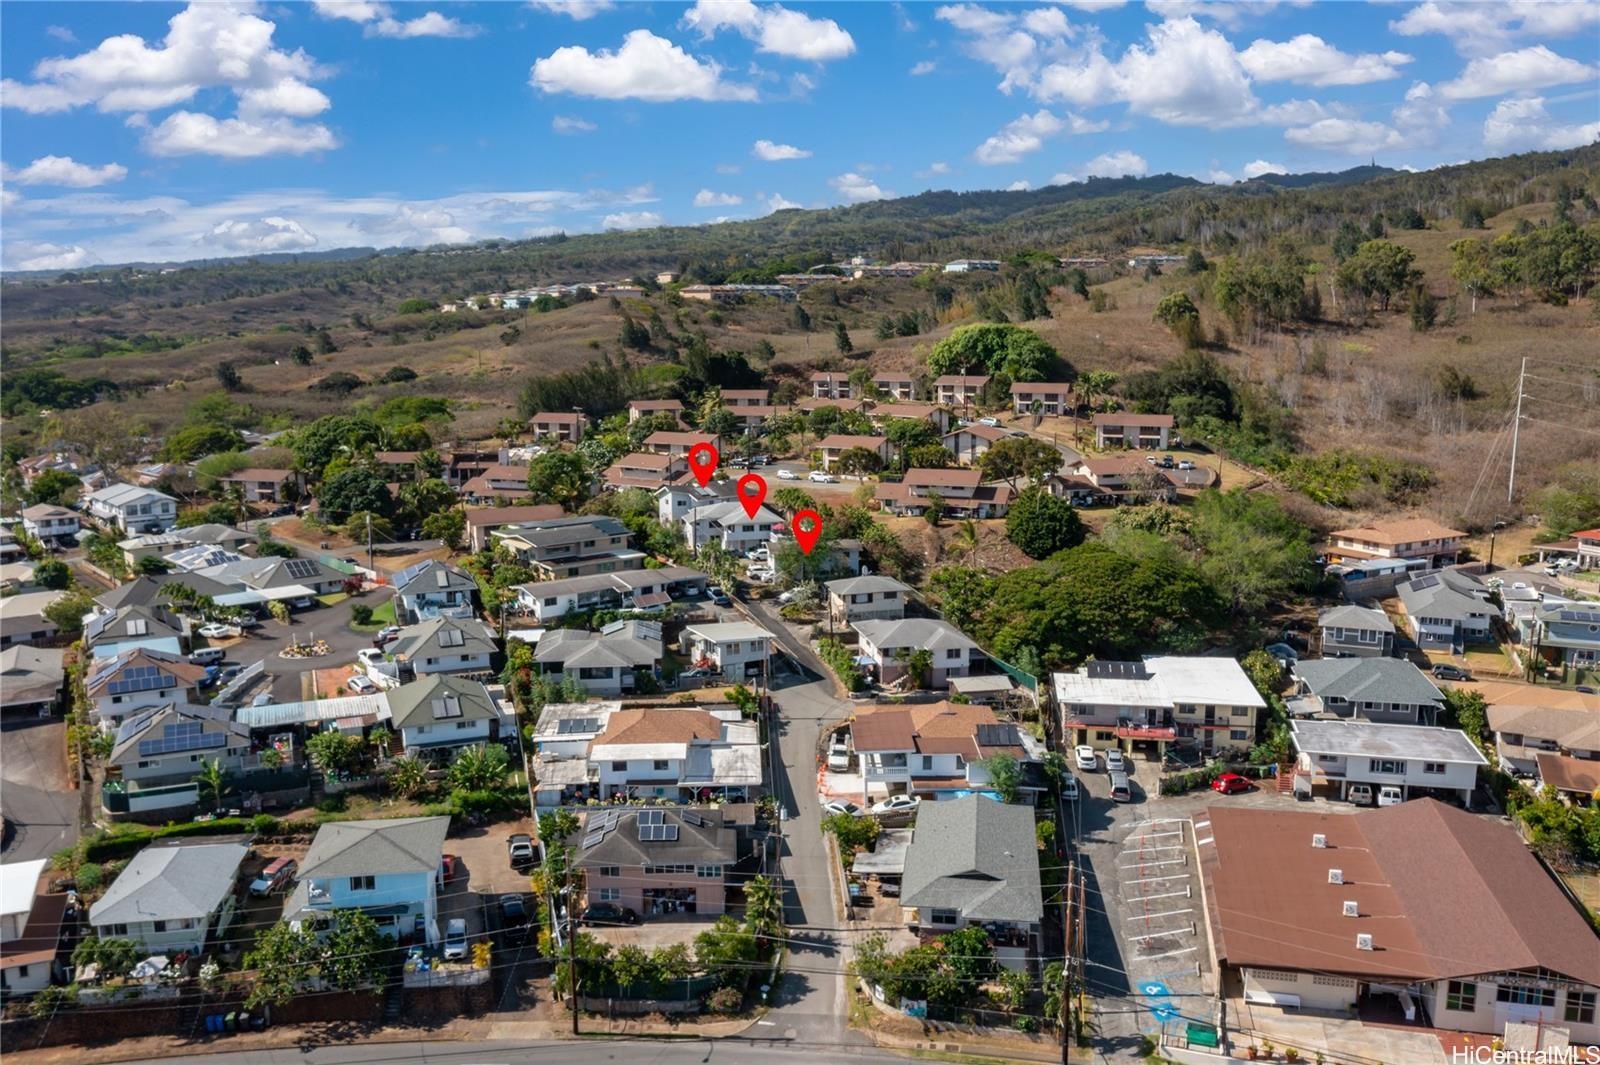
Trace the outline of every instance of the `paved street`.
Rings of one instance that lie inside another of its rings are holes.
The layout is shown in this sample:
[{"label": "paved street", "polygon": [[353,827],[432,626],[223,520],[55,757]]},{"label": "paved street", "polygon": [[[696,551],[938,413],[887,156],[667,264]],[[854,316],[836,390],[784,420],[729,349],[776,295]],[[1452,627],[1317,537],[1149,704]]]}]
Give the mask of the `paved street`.
[{"label": "paved street", "polygon": [[65,723],[61,720],[19,719],[5,722],[2,741],[4,754],[0,761],[0,777],[4,783],[0,806],[8,825],[3,856],[8,863],[46,858],[78,840],[80,792],[70,789],[64,757]]},{"label": "paved street", "polygon": [[[190,1062],[220,1065],[395,1065],[399,1063],[461,1063],[465,1065],[560,1065],[580,1057],[572,1042],[552,1041],[506,1042],[408,1042],[339,1044],[333,1046],[235,1052],[183,1058]],[[871,1047],[842,1047],[814,1042],[794,1045],[766,1044],[740,1036],[709,1040],[586,1040],[581,1046],[582,1060],[630,1065],[732,1065],[804,1061],[814,1063],[871,1062],[904,1062],[906,1058]],[[168,1065],[173,1058],[154,1058],[141,1065]]]}]

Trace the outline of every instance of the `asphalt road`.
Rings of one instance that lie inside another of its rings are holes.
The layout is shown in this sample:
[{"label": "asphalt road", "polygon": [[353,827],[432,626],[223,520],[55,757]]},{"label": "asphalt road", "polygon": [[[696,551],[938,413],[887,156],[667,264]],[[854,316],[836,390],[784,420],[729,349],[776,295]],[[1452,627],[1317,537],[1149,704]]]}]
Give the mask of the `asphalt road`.
[{"label": "asphalt road", "polygon": [[8,825],[3,856],[8,863],[45,858],[75,842],[79,835],[80,792],[70,789],[64,757],[65,723],[61,718],[49,719],[19,719],[5,722],[3,729],[4,756],[0,758],[0,778],[4,784],[0,804]]},{"label": "asphalt road", "polygon": [[[906,1058],[872,1047],[845,1047],[815,1043],[807,1045],[772,1045],[739,1036],[712,1040],[586,1040],[577,1045],[569,1041],[503,1042],[408,1042],[285,1048],[185,1057],[184,1061],[217,1065],[397,1065],[414,1062],[429,1065],[562,1065],[575,1060],[636,1065],[737,1065],[804,1061],[812,1063],[904,1062]],[[172,1058],[155,1058],[139,1065],[166,1065]]]}]

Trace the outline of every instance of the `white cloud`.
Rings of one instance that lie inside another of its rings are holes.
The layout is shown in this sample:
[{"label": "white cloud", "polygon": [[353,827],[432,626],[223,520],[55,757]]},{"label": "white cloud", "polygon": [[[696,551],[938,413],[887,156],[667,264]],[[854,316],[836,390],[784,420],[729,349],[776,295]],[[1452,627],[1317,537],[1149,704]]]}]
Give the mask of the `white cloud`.
[{"label": "white cloud", "polygon": [[22,270],[67,270],[89,265],[95,261],[93,256],[83,247],[77,245],[65,246],[47,242],[25,242],[7,250],[9,255],[15,255],[11,268]]},{"label": "white cloud", "polygon": [[659,213],[648,211],[608,213],[602,220],[603,229],[612,230],[629,230],[658,227],[663,225],[665,220]]},{"label": "white cloud", "polygon": [[766,161],[781,161],[808,158],[813,154],[811,151],[765,139],[759,139],[754,143],[751,154],[756,158]]},{"label": "white cloud", "polygon": [[338,140],[326,126],[273,118],[257,120],[238,118],[220,120],[210,115],[179,110],[171,114],[145,135],[143,142],[145,149],[153,154],[165,156],[203,154],[235,159],[255,158],[275,154],[299,155],[338,147]]},{"label": "white cloud", "polygon": [[736,194],[717,192],[703,187],[694,197],[693,202],[694,207],[732,206],[742,204],[742,197]]},{"label": "white cloud", "polygon": [[1401,147],[1407,139],[1390,126],[1377,122],[1337,118],[1329,118],[1301,127],[1285,130],[1285,138],[1290,142],[1300,146],[1342,155],[1368,155],[1379,150]]},{"label": "white cloud", "polygon": [[1233,184],[1235,180],[1232,174],[1227,171],[1213,167],[1212,169],[1208,170],[1203,180],[1210,184],[1219,185],[1229,185]]},{"label": "white cloud", "polygon": [[569,134],[595,131],[599,127],[594,123],[578,117],[557,115],[552,118],[551,124],[553,131],[559,134]]},{"label": "white cloud", "polygon": [[1269,14],[1281,6],[1308,7],[1313,0],[1146,0],[1146,9],[1164,18],[1204,17],[1229,28],[1237,28],[1249,19]]},{"label": "white cloud", "polygon": [[1254,114],[1255,121],[1272,125],[1305,125],[1328,117],[1352,117],[1350,109],[1343,105],[1337,104],[1326,106],[1314,100],[1296,99],[1260,107]]},{"label": "white cloud", "polygon": [[1562,125],[1553,120],[1546,109],[1544,99],[1539,97],[1503,99],[1486,118],[1483,127],[1484,145],[1492,151],[1507,152],[1534,150],[1562,150],[1591,144],[1600,138],[1600,121],[1582,124]]},{"label": "white cloud", "polygon": [[0,188],[0,207],[9,208],[14,206],[22,201],[22,196],[13,190],[5,188]]},{"label": "white cloud", "polygon": [[742,165],[722,163],[716,165],[714,169],[718,174],[729,175],[738,174],[742,172]]},{"label": "white cloud", "polygon": [[127,174],[127,167],[112,162],[98,167],[77,162],[70,157],[49,155],[36,159],[26,167],[15,171],[0,165],[0,174],[5,181],[23,185],[47,185],[80,188],[94,187],[122,180]]},{"label": "white cloud", "polygon": [[1301,34],[1281,43],[1258,38],[1239,55],[1240,62],[1253,77],[1262,81],[1290,81],[1317,86],[1356,85],[1398,77],[1401,65],[1411,62],[1413,57],[1397,51],[1353,55],[1342,51],[1313,34]]},{"label": "white cloud", "polygon": [[1591,81],[1598,76],[1596,68],[1557,54],[1543,44],[1470,60],[1457,79],[1437,85],[1437,91],[1441,97],[1452,100],[1467,99],[1530,91],[1558,85]]},{"label": "white cloud", "polygon": [[1119,8],[1125,5],[1128,0],[1055,0],[1055,2],[1083,11],[1090,13]]},{"label": "white cloud", "polygon": [[265,87],[244,89],[239,95],[239,113],[244,116],[283,115],[297,117],[309,117],[327,110],[331,104],[327,96],[319,90],[305,83],[289,78]]},{"label": "white cloud", "polygon": [[1416,146],[1430,146],[1437,140],[1440,132],[1451,123],[1449,109],[1437,99],[1431,86],[1424,82],[1415,82],[1407,92],[1403,103],[1392,111],[1392,120],[1396,128],[1405,134],[1409,142]]},{"label": "white cloud", "polygon": [[974,156],[981,164],[996,165],[1018,162],[1025,156],[1040,149],[1046,139],[1064,131],[1076,134],[1098,132],[1107,128],[1109,123],[1089,121],[1069,112],[1064,121],[1046,108],[1031,114],[1025,114],[1010,122],[997,133],[986,140],[975,151]]},{"label": "white cloud", "polygon": [[912,76],[924,76],[933,73],[937,68],[937,62],[933,60],[924,60],[917,63],[910,69],[909,74]]},{"label": "white cloud", "polygon": [[532,64],[530,80],[533,86],[547,93],[566,93],[608,99],[636,99],[659,102],[688,99],[749,101],[757,98],[755,88],[722,81],[722,68],[714,61],[697,59],[675,44],[642,28],[628,33],[617,51],[603,49],[592,52],[580,45],[565,46]]},{"label": "white cloud", "polygon": [[586,20],[598,14],[611,10],[615,5],[613,0],[528,0],[528,7],[538,10],[565,15],[579,21]]},{"label": "white cloud", "polygon": [[[966,3],[938,7],[934,16],[970,37],[963,45],[968,53],[991,66],[1003,75],[999,88],[1007,94],[1016,88],[1029,88],[1036,77],[1039,61],[1039,43],[1034,36],[1017,28],[1017,16]],[[1048,16],[1041,16],[1036,22],[1044,23],[1050,21]]]},{"label": "white cloud", "polygon": [[802,204],[787,199],[778,193],[774,193],[766,198],[766,203],[770,211],[775,212],[781,210],[802,208]]},{"label": "white cloud", "polygon": [[1268,174],[1287,173],[1287,167],[1280,163],[1272,162],[1258,158],[1245,165],[1241,172],[1244,179],[1248,180],[1258,178]]},{"label": "white cloud", "polygon": [[50,25],[45,28],[45,33],[52,38],[65,43],[76,43],[77,39],[73,31],[69,28],[57,25]]},{"label": "white cloud", "polygon": [[457,38],[475,36],[479,28],[431,10],[413,19],[396,19],[389,4],[370,0],[313,0],[313,5],[318,14],[325,18],[343,19],[363,25],[365,34],[371,36],[398,38],[437,37]]},{"label": "white cloud", "polygon": [[684,23],[699,30],[703,38],[709,39],[722,29],[731,29],[757,44],[758,51],[804,60],[829,61],[843,58],[855,52],[855,43],[851,35],[831,19],[814,18],[774,3],[758,5],[751,0],[699,0],[684,16]]},{"label": "white cloud", "polygon": [[1061,38],[1071,36],[1075,31],[1062,11],[1058,8],[1040,8],[1027,12],[1022,18],[1022,28],[1037,36]]},{"label": "white cloud", "polygon": [[244,254],[291,251],[314,247],[318,242],[318,238],[297,221],[279,216],[270,216],[251,220],[228,219],[215,224],[206,235],[207,244]]},{"label": "white cloud", "polygon": [[1027,191],[1032,188],[1031,183],[1025,179],[1018,179],[1007,186],[1006,191]]},{"label": "white cloud", "polygon": [[862,202],[887,198],[890,194],[868,178],[856,172],[849,172],[829,179],[829,183],[844,200],[851,202]]},{"label": "white cloud", "polygon": [[1544,0],[1538,3],[1481,3],[1474,0],[1427,0],[1407,10],[1405,15],[1389,24],[1391,31],[1407,36],[1439,34],[1449,39],[1459,53],[1469,56],[1487,56],[1506,50],[1514,39],[1521,37],[1558,37],[1588,32],[1592,36],[1600,26],[1600,5],[1590,0]]},{"label": "white cloud", "polygon": [[943,161],[934,161],[928,168],[928,173],[933,174],[944,174],[949,172],[950,168],[948,163]]},{"label": "white cloud", "polygon": [[1148,173],[1148,164],[1144,158],[1130,150],[1118,150],[1098,156],[1088,162],[1081,171],[1083,177],[1105,177],[1110,178],[1127,176],[1142,177]]}]

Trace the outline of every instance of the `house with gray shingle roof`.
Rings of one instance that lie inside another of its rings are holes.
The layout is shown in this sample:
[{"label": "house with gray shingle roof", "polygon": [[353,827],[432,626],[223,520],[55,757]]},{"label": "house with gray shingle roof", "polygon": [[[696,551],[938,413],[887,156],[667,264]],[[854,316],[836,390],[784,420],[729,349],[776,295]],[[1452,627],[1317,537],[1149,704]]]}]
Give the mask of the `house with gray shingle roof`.
[{"label": "house with gray shingle roof", "polygon": [[921,648],[932,653],[932,663],[923,682],[932,688],[948,687],[948,677],[970,675],[972,664],[983,657],[981,648],[970,638],[944,620],[925,618],[905,618],[897,620],[874,620],[855,623],[852,627],[858,633],[861,656],[875,668],[878,681],[888,685],[906,674],[910,655]]},{"label": "house with gray shingle roof", "polygon": [[132,939],[147,953],[172,955],[182,952],[198,953],[204,950],[209,935],[224,933],[234,914],[237,872],[248,850],[245,838],[225,841],[174,841],[155,843],[137,852],[90,911],[90,922],[101,939]]},{"label": "house with gray shingle roof", "polygon": [[392,727],[400,731],[406,753],[410,755],[450,754],[462,747],[489,742],[502,714],[482,682],[444,674],[432,674],[386,692]]},{"label": "house with gray shingle roof", "polygon": [[455,619],[447,617],[437,617],[402,629],[396,638],[385,650],[417,677],[435,673],[450,673],[460,675],[487,675],[491,669],[491,658],[498,648],[494,637],[486,625],[475,618]]},{"label": "house with gray shingle roof", "polygon": [[641,670],[651,673],[658,669],[664,651],[660,625],[648,622],[620,622],[601,632],[565,629],[547,631],[536,647],[534,655],[542,674],[558,679],[564,677],[574,679],[590,693],[603,697],[614,697],[635,688],[635,673]]},{"label": "house with gray shingle roof", "polygon": [[1043,906],[1033,809],[975,795],[960,799],[922,803],[905,861],[901,900],[905,919],[923,933],[939,934],[977,923],[988,927],[1000,961],[1009,968],[1026,969],[1028,956],[1038,954],[1038,938]]},{"label": "house with gray shingle roof", "polygon": [[1460,570],[1444,569],[1400,585],[1397,590],[1407,615],[1407,624],[1414,640],[1424,649],[1446,649],[1459,653],[1467,643],[1492,643],[1492,619],[1501,615],[1499,609],[1489,601],[1490,591],[1481,580]]},{"label": "house with gray shingle roof", "polygon": [[431,945],[439,941],[437,890],[449,817],[441,816],[337,822],[322,825],[300,865],[298,882],[285,907],[285,916],[292,924],[315,923],[319,916],[340,909],[359,909],[371,916],[383,932],[398,939],[423,938]]},{"label": "house with gray shingle roof", "polygon": [[1381,609],[1347,604],[1326,610],[1319,616],[1318,623],[1321,634],[1321,652],[1324,657],[1387,657],[1394,653],[1395,626]]},{"label": "house with gray shingle roof", "polygon": [[471,617],[477,586],[476,581],[463,571],[437,560],[429,560],[409,567],[395,575],[393,582],[407,621],[419,621],[439,616]]},{"label": "house with gray shingle roof", "polygon": [[1407,660],[1391,658],[1328,658],[1317,660],[1301,660],[1291,667],[1299,695],[1290,702],[1291,714],[1390,723],[1433,724],[1445,698],[1431,680]]}]

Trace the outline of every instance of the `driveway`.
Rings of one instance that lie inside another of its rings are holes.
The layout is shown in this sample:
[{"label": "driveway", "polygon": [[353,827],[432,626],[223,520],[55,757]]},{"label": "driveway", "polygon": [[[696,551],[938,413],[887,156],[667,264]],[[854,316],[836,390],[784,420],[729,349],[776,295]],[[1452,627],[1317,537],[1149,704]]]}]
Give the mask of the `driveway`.
[{"label": "driveway", "polygon": [[0,804],[5,819],[4,852],[7,863],[46,858],[76,842],[80,832],[79,816],[82,794],[71,788],[65,758],[65,722],[61,719],[18,718],[2,724],[4,755],[0,760],[0,778],[5,782]]},{"label": "driveway", "polygon": [[[372,646],[372,634],[350,629],[351,609],[357,603],[375,608],[385,602],[392,593],[389,589],[374,589],[327,607],[317,604],[308,610],[294,611],[288,625],[269,618],[238,640],[223,641],[229,663],[247,666],[263,661],[274,700],[280,702],[298,701],[308,697],[302,686],[302,675],[314,671],[354,665],[356,652]],[[306,643],[314,638],[328,643],[330,654],[318,657],[285,659],[278,654],[289,645],[291,637]],[[331,693],[332,681],[320,683],[324,690]],[[257,685],[250,693],[268,690]]]}]

